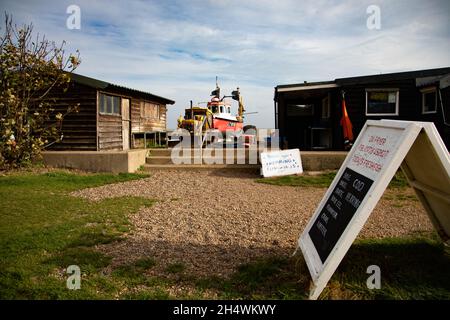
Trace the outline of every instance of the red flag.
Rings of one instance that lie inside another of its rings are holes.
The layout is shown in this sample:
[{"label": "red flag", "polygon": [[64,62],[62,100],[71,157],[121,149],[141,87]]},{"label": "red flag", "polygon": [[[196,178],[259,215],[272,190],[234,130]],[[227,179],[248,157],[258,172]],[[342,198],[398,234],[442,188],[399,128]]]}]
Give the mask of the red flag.
[{"label": "red flag", "polygon": [[351,145],[351,142],[352,144],[354,138],[352,128],[352,124],[348,115],[346,107],[345,98],[344,94],[343,93],[342,100],[342,113],[341,124],[343,128],[344,144],[347,145]]}]

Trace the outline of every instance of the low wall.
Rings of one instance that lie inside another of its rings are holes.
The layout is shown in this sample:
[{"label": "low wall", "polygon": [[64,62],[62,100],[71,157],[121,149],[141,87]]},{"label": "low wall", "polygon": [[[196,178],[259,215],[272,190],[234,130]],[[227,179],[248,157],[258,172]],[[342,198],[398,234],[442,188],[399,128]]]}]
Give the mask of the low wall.
[{"label": "low wall", "polygon": [[331,170],[335,170],[339,169],[347,156],[347,152],[343,151],[300,151],[303,169],[305,171],[316,171]]},{"label": "low wall", "polygon": [[53,167],[64,168],[78,169],[93,172],[110,172],[114,173],[129,172],[135,172],[140,166],[145,164],[147,152],[145,149],[133,149],[135,150],[121,151],[47,151],[43,152],[43,158],[45,165]]}]

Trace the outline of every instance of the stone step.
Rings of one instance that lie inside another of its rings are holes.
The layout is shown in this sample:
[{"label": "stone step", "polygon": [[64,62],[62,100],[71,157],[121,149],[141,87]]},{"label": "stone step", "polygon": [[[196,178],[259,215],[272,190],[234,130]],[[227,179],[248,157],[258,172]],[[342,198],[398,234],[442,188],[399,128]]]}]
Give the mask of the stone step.
[{"label": "stone step", "polygon": [[[228,158],[224,156],[222,158],[208,157],[204,157],[201,159],[198,157],[191,157],[183,159],[183,162],[189,162],[193,164],[202,161],[203,164],[219,164],[217,165],[224,164],[252,164],[249,157],[232,157]],[[146,164],[173,164],[171,156],[152,156],[146,158]],[[254,164],[258,164],[260,160],[256,159],[251,159]],[[221,159],[220,163],[216,163]]]},{"label": "stone step", "polygon": [[[347,152],[337,151],[301,151],[301,156],[303,168],[306,171],[312,171],[335,170],[339,169],[347,154]],[[167,149],[150,149],[150,154],[146,160],[146,164],[163,165],[172,165],[171,156],[172,148]],[[236,159],[242,158],[242,153],[237,156],[237,149],[235,149],[233,153],[233,162],[237,164]],[[245,155],[248,160],[248,149],[246,149]],[[204,158],[208,159],[212,157],[206,155]],[[225,159],[226,154],[224,151],[223,155],[223,159]],[[191,158],[194,153],[191,150]],[[208,155],[208,151],[203,153]],[[194,163],[193,159],[191,162]],[[259,156],[257,160],[259,161]]]},{"label": "stone step", "polygon": [[150,156],[170,156],[171,154],[171,148],[149,148],[151,149],[147,149]]},{"label": "stone step", "polygon": [[[226,148],[220,150],[222,151],[207,149],[202,149],[203,154],[210,155],[214,156],[217,152],[221,152],[223,155],[228,154],[232,154],[241,156],[242,155],[248,156],[250,153],[255,151],[248,149],[224,149]],[[153,148],[148,150],[150,157],[157,156],[171,156],[173,148]],[[189,154],[193,155],[199,153],[199,149],[192,149],[188,150],[184,149],[181,151],[175,151],[176,153],[181,154]],[[258,155],[263,150],[259,150]]]},{"label": "stone step", "polygon": [[236,164],[230,165],[207,165],[193,164],[189,165],[185,164],[180,165],[168,164],[144,164],[144,171],[149,172],[163,170],[190,170],[188,171],[197,170],[207,170],[214,171],[233,170],[240,171],[257,174],[258,176],[260,173],[260,165],[252,165],[246,164],[240,165]]}]

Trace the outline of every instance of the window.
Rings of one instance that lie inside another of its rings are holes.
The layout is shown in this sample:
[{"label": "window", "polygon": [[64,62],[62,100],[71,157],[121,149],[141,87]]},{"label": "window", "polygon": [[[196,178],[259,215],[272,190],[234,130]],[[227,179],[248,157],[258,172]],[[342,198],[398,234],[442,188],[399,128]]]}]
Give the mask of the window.
[{"label": "window", "polygon": [[298,104],[296,105],[292,104],[288,104],[287,107],[287,115],[290,116],[312,116],[314,113],[314,105],[310,104]]},{"label": "window", "polygon": [[160,117],[159,106],[160,105],[148,102],[141,102],[141,116],[142,118],[151,119],[155,119],[159,120]]},{"label": "window", "polygon": [[108,95],[106,94],[100,93],[99,98],[99,112],[102,114],[116,115],[120,115],[120,110],[121,98],[117,96]]},{"label": "window", "polygon": [[366,89],[366,115],[398,115],[399,103],[399,93],[398,89]]},{"label": "window", "polygon": [[437,111],[437,93],[436,88],[432,87],[434,88],[429,88],[421,90],[422,94],[422,113],[425,114],[432,113],[436,113]]},{"label": "window", "polygon": [[329,95],[326,96],[326,97],[322,99],[322,113],[321,115],[322,119],[329,119],[330,117],[330,104]]}]

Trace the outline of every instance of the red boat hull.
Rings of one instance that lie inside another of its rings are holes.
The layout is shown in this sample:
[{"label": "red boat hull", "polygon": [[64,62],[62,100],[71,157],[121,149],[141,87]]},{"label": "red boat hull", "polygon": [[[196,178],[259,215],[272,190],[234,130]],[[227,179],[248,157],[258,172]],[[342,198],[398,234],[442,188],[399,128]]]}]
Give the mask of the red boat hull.
[{"label": "red boat hull", "polygon": [[213,128],[219,130],[220,132],[233,131],[239,131],[243,129],[243,124],[242,122],[226,120],[227,119],[214,118],[213,123]]}]

